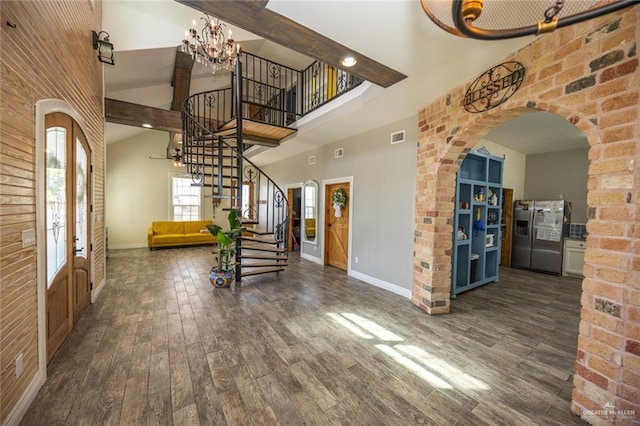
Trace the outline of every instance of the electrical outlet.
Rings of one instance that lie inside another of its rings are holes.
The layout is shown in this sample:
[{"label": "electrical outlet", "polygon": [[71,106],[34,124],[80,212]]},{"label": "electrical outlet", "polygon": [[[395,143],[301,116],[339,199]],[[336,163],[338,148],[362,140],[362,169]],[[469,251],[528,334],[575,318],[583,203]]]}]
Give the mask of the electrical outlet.
[{"label": "electrical outlet", "polygon": [[23,354],[19,354],[15,362],[15,372],[16,378],[18,378],[22,375],[24,366],[23,363],[24,363],[23,358]]},{"label": "electrical outlet", "polygon": [[355,259],[355,263],[358,263],[359,261],[358,257],[356,255]]}]

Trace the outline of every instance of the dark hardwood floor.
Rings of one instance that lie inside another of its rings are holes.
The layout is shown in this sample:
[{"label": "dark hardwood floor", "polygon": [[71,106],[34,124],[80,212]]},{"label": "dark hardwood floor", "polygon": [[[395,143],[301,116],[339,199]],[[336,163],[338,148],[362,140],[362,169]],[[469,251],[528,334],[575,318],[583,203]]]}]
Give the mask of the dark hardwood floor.
[{"label": "dark hardwood floor", "polygon": [[48,379],[22,421],[23,425],[153,425],[266,425],[270,424],[437,425],[529,424],[564,425],[583,423],[569,409],[578,329],[580,280],[501,268],[501,281],[461,294],[453,301],[451,315],[429,316],[403,298],[346,276],[344,271],[291,257],[288,269],[278,275],[245,278],[241,286],[229,289],[213,289],[206,279],[213,260],[210,247],[194,247],[151,251],[144,249],[112,251],[107,265],[108,283],[97,302],[90,306],[48,369]]}]

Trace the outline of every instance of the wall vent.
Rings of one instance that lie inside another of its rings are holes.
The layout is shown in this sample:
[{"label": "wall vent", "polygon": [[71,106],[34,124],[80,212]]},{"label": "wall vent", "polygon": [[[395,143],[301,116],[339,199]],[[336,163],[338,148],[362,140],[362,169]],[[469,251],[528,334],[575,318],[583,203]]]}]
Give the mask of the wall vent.
[{"label": "wall vent", "polygon": [[308,164],[310,165],[314,165],[316,161],[316,157],[314,156],[309,156],[308,159]]},{"label": "wall vent", "polygon": [[342,158],[344,154],[344,149],[342,148],[336,148],[334,154],[334,158]]},{"label": "wall vent", "polygon": [[405,142],[405,130],[401,130],[401,131],[391,133],[390,143],[392,144],[396,144]]}]

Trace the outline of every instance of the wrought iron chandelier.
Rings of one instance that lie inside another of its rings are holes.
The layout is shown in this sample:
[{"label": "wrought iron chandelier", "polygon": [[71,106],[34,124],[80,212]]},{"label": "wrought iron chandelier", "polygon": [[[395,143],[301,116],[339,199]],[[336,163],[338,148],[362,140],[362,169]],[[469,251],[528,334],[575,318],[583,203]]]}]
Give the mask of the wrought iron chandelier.
[{"label": "wrought iron chandelier", "polygon": [[638,3],[639,0],[482,0],[420,0],[424,11],[433,22],[442,29],[457,36],[486,40],[495,40],[513,38],[529,35],[539,35],[566,26],[604,15]]},{"label": "wrought iron chandelier", "polygon": [[225,24],[218,19],[206,15],[200,19],[204,21],[204,25],[199,34],[196,25],[196,21],[193,19],[191,28],[185,31],[185,38],[182,42],[182,51],[191,55],[195,61],[211,68],[211,72],[214,73],[219,70],[228,70],[233,68],[239,51],[239,45],[233,40],[231,30],[228,31],[228,36],[225,38],[224,31]]}]

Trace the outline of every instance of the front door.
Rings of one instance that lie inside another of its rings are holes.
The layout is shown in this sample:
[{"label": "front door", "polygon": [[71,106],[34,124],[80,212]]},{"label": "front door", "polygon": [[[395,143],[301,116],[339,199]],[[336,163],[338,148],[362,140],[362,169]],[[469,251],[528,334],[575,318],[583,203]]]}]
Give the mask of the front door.
[{"label": "front door", "polygon": [[67,114],[55,113],[45,116],[46,132],[45,172],[46,192],[45,196],[46,210],[46,265],[47,285],[46,308],[47,361],[51,360],[71,331],[75,322],[90,301],[90,241],[89,224],[90,202],[90,152],[85,138],[77,124]]},{"label": "front door", "polygon": [[90,302],[91,297],[90,274],[90,246],[91,242],[89,221],[90,215],[90,158],[91,158],[89,148],[85,138],[78,125],[74,122],[74,133],[75,144],[74,158],[75,162],[74,173],[75,171],[73,190],[75,233],[73,237],[73,245],[72,249],[73,259],[73,310],[74,324],[79,318]]},{"label": "front door", "polygon": [[[331,265],[347,271],[348,249],[349,225],[350,193],[350,186],[348,182],[332,184],[325,186],[325,264]],[[347,196],[345,208],[344,206],[337,215],[332,204],[332,195],[336,190],[340,188],[344,190]]]}]

